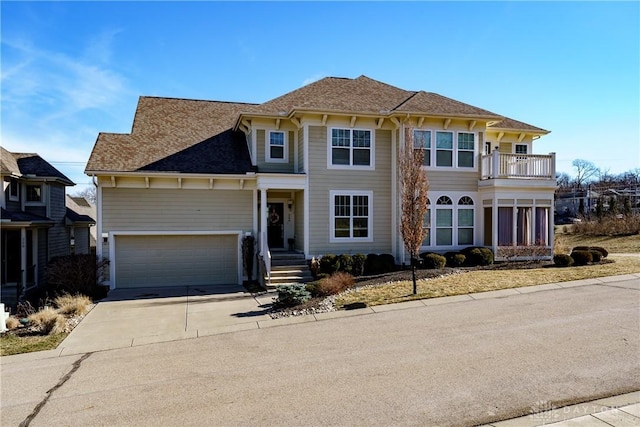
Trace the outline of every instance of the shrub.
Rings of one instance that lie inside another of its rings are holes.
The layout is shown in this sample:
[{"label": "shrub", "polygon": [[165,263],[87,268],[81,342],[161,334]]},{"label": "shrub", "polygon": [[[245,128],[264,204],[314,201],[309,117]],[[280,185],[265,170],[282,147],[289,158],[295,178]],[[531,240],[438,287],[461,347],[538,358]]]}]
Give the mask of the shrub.
[{"label": "shrub", "polygon": [[353,263],[351,255],[347,254],[342,254],[337,257],[337,272],[342,272],[346,273],[351,274],[353,269]]},{"label": "shrub", "polygon": [[465,255],[459,252],[448,252],[444,254],[444,255],[446,259],[446,266],[451,267],[459,267],[463,265],[464,265],[466,259]]},{"label": "shrub", "polygon": [[602,247],[596,246],[577,246],[573,248],[573,251],[579,251],[577,250],[586,251],[596,251],[600,252],[601,258],[606,258],[608,255],[608,250]]},{"label": "shrub", "polygon": [[5,320],[5,325],[7,329],[14,329],[20,326],[20,322],[18,318],[11,316]]},{"label": "shrub", "polygon": [[564,254],[555,254],[553,258],[554,264],[558,267],[568,267],[574,264],[574,260],[573,259],[570,255]]},{"label": "shrub", "polygon": [[68,294],[64,294],[57,297],[53,301],[60,314],[71,316],[83,315],[87,313],[92,303],[91,299],[84,295],[79,295],[73,296]]},{"label": "shrub", "polygon": [[66,320],[62,315],[52,308],[45,308],[29,316],[28,319],[32,325],[39,329],[42,333],[47,335],[54,334],[58,334],[64,332],[66,327]]},{"label": "shrub", "polygon": [[317,279],[320,272],[320,264],[319,260],[314,257],[308,262],[309,269],[314,279]]},{"label": "shrub", "polygon": [[326,254],[321,257],[320,262],[320,273],[331,274],[337,272],[337,259],[336,255],[332,254]]},{"label": "shrub", "polygon": [[307,287],[314,297],[324,297],[337,294],[353,286],[355,281],[352,275],[344,272],[338,272],[329,277],[324,278]]},{"label": "shrub", "polygon": [[462,250],[461,253],[466,257],[465,261],[467,266],[484,266],[493,264],[494,260],[494,256],[492,251],[488,248],[484,247],[469,247]]},{"label": "shrub", "polygon": [[352,259],[352,273],[350,273],[354,276],[360,276],[364,274],[364,270],[366,261],[366,256],[358,253],[359,254],[355,254],[351,257]]},{"label": "shrub", "polygon": [[365,274],[370,275],[377,274],[381,273],[382,268],[380,259],[378,254],[368,254],[366,258],[365,265]]},{"label": "shrub", "polygon": [[382,273],[392,272],[396,270],[395,259],[392,254],[382,254],[380,255],[379,256],[380,262],[382,269]]},{"label": "shrub", "polygon": [[586,265],[594,260],[593,259],[591,252],[583,250],[578,250],[571,253],[571,257],[574,261],[574,265],[580,266],[582,265]]},{"label": "shrub", "polygon": [[92,255],[77,255],[72,255],[53,258],[46,268],[46,280],[47,284],[45,290],[47,294],[54,296],[66,293],[71,294],[81,294],[86,295],[94,299],[104,298],[108,287],[102,286],[109,263],[106,259],[98,260]]},{"label": "shrub", "polygon": [[278,297],[274,301],[274,307],[293,307],[304,303],[310,299],[311,295],[305,284],[293,284],[289,285],[277,286]]},{"label": "shrub", "polygon": [[423,260],[423,264],[424,268],[429,269],[443,269],[446,263],[446,259],[444,256],[434,253],[428,253],[420,256]]},{"label": "shrub", "polygon": [[602,253],[600,251],[592,249],[590,249],[589,252],[592,256],[592,262],[593,262],[597,263],[601,261],[602,257]]}]

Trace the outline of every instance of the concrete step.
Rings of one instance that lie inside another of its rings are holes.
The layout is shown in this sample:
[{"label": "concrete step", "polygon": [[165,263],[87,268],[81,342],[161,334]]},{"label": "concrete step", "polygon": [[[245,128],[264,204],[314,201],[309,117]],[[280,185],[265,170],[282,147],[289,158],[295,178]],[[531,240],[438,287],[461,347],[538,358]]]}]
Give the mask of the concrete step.
[{"label": "concrete step", "polygon": [[308,271],[308,266],[304,264],[300,265],[301,264],[281,265],[273,265],[272,263],[271,270],[272,272],[276,271]]}]

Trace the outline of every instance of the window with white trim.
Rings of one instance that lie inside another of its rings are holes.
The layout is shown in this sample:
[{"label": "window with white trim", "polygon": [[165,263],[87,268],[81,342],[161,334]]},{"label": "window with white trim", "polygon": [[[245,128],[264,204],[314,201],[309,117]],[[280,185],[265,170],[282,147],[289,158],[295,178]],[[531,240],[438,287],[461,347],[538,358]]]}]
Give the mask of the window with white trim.
[{"label": "window with white trim", "polygon": [[271,162],[287,162],[287,151],[286,137],[285,132],[281,131],[268,131],[267,154],[266,161]]},{"label": "window with white trim", "polygon": [[331,213],[330,226],[330,241],[334,242],[347,241],[372,241],[372,192],[368,191],[355,191],[351,192],[343,191],[330,191],[330,204]]},{"label": "window with white trim", "polygon": [[475,134],[466,132],[458,132],[457,136],[457,140],[458,158],[457,163],[458,167],[466,167],[473,168],[474,166],[475,138]]},{"label": "window with white trim", "polygon": [[519,154],[526,155],[528,151],[528,146],[525,144],[515,144],[515,154]]},{"label": "window with white trim", "polygon": [[20,197],[19,195],[20,193],[20,185],[18,180],[14,178],[10,178],[9,189],[9,200],[16,201],[18,201]]},{"label": "window with white trim", "polygon": [[430,201],[431,200],[427,199],[427,204],[428,208],[423,219],[423,237],[422,246],[431,246],[431,216]]},{"label": "window with white trim", "polygon": [[369,168],[373,165],[373,158],[372,151],[373,147],[371,130],[355,129],[333,128],[330,131],[330,155],[329,164],[332,166],[361,166]]},{"label": "window with white trim", "polygon": [[413,141],[413,148],[419,150],[419,149],[423,150],[424,157],[423,158],[423,166],[431,166],[431,131],[427,130],[414,130]]},{"label": "window with white trim", "polygon": [[436,246],[449,246],[453,245],[453,201],[447,196],[442,196],[438,198],[436,205]]},{"label": "window with white trim", "polygon": [[30,185],[26,185],[26,202],[39,203],[43,201],[43,185],[34,185],[28,184]]},{"label": "window with white trim", "polygon": [[437,131],[436,134],[436,166],[446,166],[450,167],[453,166],[453,132]]},{"label": "window with white trim", "polygon": [[459,199],[458,204],[457,217],[458,245],[473,245],[474,241],[474,220],[475,212],[473,206],[474,204],[472,199],[468,196],[464,196]]}]

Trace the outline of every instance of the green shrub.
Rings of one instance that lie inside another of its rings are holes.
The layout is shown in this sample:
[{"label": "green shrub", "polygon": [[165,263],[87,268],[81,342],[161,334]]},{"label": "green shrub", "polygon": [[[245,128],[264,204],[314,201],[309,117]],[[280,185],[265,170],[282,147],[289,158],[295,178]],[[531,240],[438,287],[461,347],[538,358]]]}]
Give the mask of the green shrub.
[{"label": "green shrub", "polygon": [[310,291],[312,296],[317,297],[324,297],[337,294],[353,286],[355,281],[352,275],[344,272],[338,272],[330,276],[322,279],[306,286],[309,291]]},{"label": "green shrub", "polygon": [[573,248],[573,251],[579,251],[577,250],[588,251],[596,251],[600,252],[601,258],[606,258],[608,255],[608,250],[602,247],[596,246],[577,246]]},{"label": "green shrub", "polygon": [[580,266],[585,265],[586,265],[594,260],[593,259],[591,252],[583,250],[579,250],[571,252],[571,257],[574,261],[574,265]]},{"label": "green shrub", "polygon": [[109,261],[105,259],[99,260],[93,255],[88,254],[77,255],[72,255],[57,257],[53,258],[46,267],[46,282],[45,293],[53,297],[64,294],[70,294],[75,295],[79,294],[88,296],[94,300],[97,300],[105,297],[108,290],[107,286],[102,286],[108,269]]},{"label": "green shrub", "polygon": [[484,266],[493,264],[494,260],[494,256],[492,251],[488,248],[484,247],[469,247],[462,250],[461,253],[466,257],[465,261],[466,265],[471,266]]},{"label": "green shrub", "polygon": [[392,272],[396,270],[395,258],[390,254],[381,254],[380,256],[379,254],[380,263],[383,270],[382,273]]},{"label": "green shrub", "polygon": [[274,302],[274,307],[280,308],[287,307],[293,307],[304,303],[311,298],[311,293],[307,290],[307,286],[303,284],[292,284],[290,285],[285,285],[277,286],[278,295]]},{"label": "green shrub", "polygon": [[464,265],[466,260],[466,256],[463,254],[459,252],[448,252],[444,254],[444,255],[446,259],[446,266],[451,267],[459,267]]},{"label": "green shrub", "polygon": [[357,253],[359,254],[355,254],[351,257],[352,259],[352,273],[350,273],[354,276],[360,276],[364,274],[364,270],[366,261],[366,256],[363,254]]},{"label": "green shrub", "polygon": [[554,264],[555,266],[560,267],[568,267],[574,264],[574,260],[573,259],[570,255],[562,254],[555,254],[553,258]]},{"label": "green shrub", "polygon": [[342,272],[346,273],[351,274],[353,269],[353,263],[351,255],[347,254],[342,254],[337,257],[337,266],[336,268],[337,272]]},{"label": "green shrub", "polygon": [[368,275],[380,274],[382,269],[381,264],[380,258],[378,254],[368,254],[366,258],[365,265],[365,274]]},{"label": "green shrub", "polygon": [[589,252],[592,256],[592,262],[593,262],[597,263],[601,261],[602,257],[602,253],[600,251],[592,249],[590,249]]},{"label": "green shrub", "polygon": [[321,257],[320,262],[320,272],[330,275],[338,271],[337,259],[336,255],[332,254],[326,254]]},{"label": "green shrub", "polygon": [[446,263],[446,259],[444,256],[434,253],[428,253],[424,254],[424,258],[421,254],[421,258],[423,259],[423,264],[424,268],[429,269],[440,269],[444,268]]}]

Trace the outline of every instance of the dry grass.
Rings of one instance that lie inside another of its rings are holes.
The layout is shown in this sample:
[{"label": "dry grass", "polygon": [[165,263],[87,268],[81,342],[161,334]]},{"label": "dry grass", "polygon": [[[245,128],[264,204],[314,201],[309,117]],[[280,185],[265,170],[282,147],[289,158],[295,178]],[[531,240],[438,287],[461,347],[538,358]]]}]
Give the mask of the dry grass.
[{"label": "dry grass", "polygon": [[609,257],[613,262],[595,265],[566,268],[555,268],[551,267],[521,270],[483,270],[464,272],[434,279],[422,280],[418,281],[418,295],[412,295],[412,285],[411,281],[405,281],[363,288],[341,295],[336,302],[336,307],[341,308],[347,304],[363,302],[370,306],[413,300],[472,293],[503,289],[600,277],[636,273],[640,273],[640,256],[618,256],[614,255]]},{"label": "dry grass", "polygon": [[567,246],[571,248],[577,246],[599,246],[603,247],[609,251],[609,253],[640,253],[640,234],[629,236],[590,236],[575,234],[561,234]]},{"label": "dry grass", "polygon": [[33,326],[41,330],[43,334],[51,335],[54,334],[59,334],[64,332],[66,327],[66,320],[64,316],[54,309],[50,308],[45,308],[29,316],[28,319]]},{"label": "dry grass", "polygon": [[5,356],[24,353],[47,350],[55,348],[67,337],[68,333],[64,333],[44,336],[20,336],[10,333],[4,333],[0,339],[0,356]]},{"label": "dry grass", "polygon": [[11,316],[6,319],[5,324],[6,328],[10,330],[13,329],[17,328],[20,326],[20,322],[19,321],[16,317]]},{"label": "dry grass", "polygon": [[64,294],[54,299],[54,303],[58,309],[58,313],[68,316],[78,316],[86,314],[90,309],[92,302],[90,298],[84,295],[76,295]]}]

